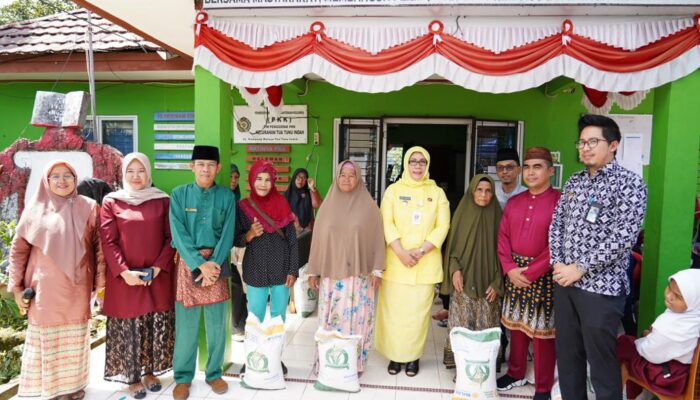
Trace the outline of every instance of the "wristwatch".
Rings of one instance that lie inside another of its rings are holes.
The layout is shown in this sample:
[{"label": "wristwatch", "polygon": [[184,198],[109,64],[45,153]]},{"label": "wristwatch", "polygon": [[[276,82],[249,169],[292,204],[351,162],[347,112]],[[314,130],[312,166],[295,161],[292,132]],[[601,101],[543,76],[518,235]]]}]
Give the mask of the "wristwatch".
[{"label": "wristwatch", "polygon": [[421,247],[419,247],[419,252],[420,250],[421,255],[425,255],[425,250]]}]

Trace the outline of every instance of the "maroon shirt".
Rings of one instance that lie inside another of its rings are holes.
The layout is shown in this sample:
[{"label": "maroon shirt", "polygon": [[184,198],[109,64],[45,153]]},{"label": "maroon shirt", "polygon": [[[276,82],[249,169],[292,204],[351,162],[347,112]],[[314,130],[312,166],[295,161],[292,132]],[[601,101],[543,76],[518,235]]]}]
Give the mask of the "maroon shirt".
[{"label": "maroon shirt", "polygon": [[[117,318],[133,318],[152,312],[161,312],[171,310],[174,306],[173,281],[175,277],[174,259],[175,249],[171,247],[171,236],[168,216],[169,210],[169,198],[150,200],[135,207],[119,200],[107,198],[102,205],[100,234],[104,256],[107,266],[105,296],[103,311],[105,316]],[[153,266],[158,267],[162,270],[149,286],[128,286],[120,275],[125,270],[132,268],[143,268]]]},{"label": "maroon shirt", "polygon": [[504,274],[517,267],[511,256],[512,252],[522,256],[534,257],[524,274],[527,279],[532,282],[541,276],[550,269],[550,257],[548,241],[548,231],[552,220],[554,209],[561,195],[559,192],[551,188],[537,195],[533,195],[528,191],[523,192],[511,198],[507,203],[500,222],[498,237],[498,256],[502,266]]}]

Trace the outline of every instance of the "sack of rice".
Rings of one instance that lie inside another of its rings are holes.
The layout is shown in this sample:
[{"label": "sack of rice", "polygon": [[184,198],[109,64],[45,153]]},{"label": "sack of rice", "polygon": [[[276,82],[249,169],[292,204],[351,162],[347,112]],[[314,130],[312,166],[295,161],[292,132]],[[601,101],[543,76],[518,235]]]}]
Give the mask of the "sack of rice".
[{"label": "sack of rice", "polygon": [[245,357],[246,371],[241,380],[241,386],[248,388],[261,389],[286,389],[281,363],[281,358],[284,341],[284,323],[280,315],[269,319],[262,324],[253,313],[250,313],[246,321],[245,332]]},{"label": "sack of rice", "polygon": [[457,327],[452,329],[449,336],[456,363],[456,382],[452,400],[498,399],[496,380],[496,363],[500,342],[501,328],[492,328],[480,331],[472,331],[465,328]]},{"label": "sack of rice", "polygon": [[304,318],[309,317],[316,309],[318,301],[318,289],[312,289],[308,282],[309,275],[306,272],[308,264],[305,264],[299,271],[299,279],[297,279],[294,288],[294,299],[297,311]]},{"label": "sack of rice", "polygon": [[315,338],[318,344],[319,360],[319,374],[314,386],[317,390],[329,391],[360,392],[360,387],[357,369],[359,345],[362,337],[358,335],[344,335],[335,331],[329,331],[319,328],[315,334]]}]

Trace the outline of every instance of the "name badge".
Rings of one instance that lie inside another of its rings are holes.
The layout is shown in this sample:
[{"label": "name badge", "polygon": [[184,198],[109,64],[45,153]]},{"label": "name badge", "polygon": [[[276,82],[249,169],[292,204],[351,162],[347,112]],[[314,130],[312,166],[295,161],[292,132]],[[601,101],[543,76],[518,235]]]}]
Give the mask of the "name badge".
[{"label": "name badge", "polygon": [[593,202],[590,206],[586,214],[585,220],[590,223],[595,224],[597,221],[603,207],[603,205],[599,203],[595,202]]},{"label": "name badge", "polygon": [[197,208],[185,208],[185,212],[195,212],[195,213],[197,212]]},{"label": "name badge", "polygon": [[421,212],[419,211],[414,211],[412,215],[412,223],[415,225],[420,225],[421,223]]}]

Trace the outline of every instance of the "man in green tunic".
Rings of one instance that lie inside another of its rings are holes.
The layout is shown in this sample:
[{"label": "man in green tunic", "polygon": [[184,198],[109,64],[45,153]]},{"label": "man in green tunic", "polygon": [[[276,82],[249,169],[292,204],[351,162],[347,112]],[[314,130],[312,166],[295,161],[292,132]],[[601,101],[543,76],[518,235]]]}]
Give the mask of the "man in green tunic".
[{"label": "man in green tunic", "polygon": [[176,330],[173,366],[176,384],[173,394],[174,399],[185,400],[189,395],[189,389],[195,372],[201,314],[204,313],[208,357],[206,365],[206,382],[217,395],[228,391],[228,384],[221,378],[226,339],[226,302],[230,299],[227,279],[230,275],[228,256],[233,243],[235,220],[235,202],[232,193],[227,187],[216,185],[215,178],[221,168],[218,149],[214,146],[194,146],[190,166],[195,176],[195,183],[178,186],[172,192],[170,202],[170,222],[173,246],[177,249],[179,256],[175,311],[176,319]]}]

